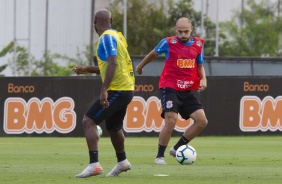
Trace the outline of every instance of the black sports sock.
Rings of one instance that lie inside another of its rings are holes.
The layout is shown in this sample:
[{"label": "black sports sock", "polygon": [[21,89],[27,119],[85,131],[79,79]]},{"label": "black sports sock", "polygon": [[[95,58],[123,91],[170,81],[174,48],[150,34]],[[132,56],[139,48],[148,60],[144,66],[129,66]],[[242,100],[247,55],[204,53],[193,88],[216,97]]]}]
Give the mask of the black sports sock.
[{"label": "black sports sock", "polygon": [[90,164],[93,163],[98,162],[98,151],[89,151],[90,163]]},{"label": "black sports sock", "polygon": [[158,147],[158,153],[156,157],[156,158],[163,157],[164,157],[164,153],[166,149],[167,146],[163,146],[159,144]]},{"label": "black sports sock", "polygon": [[122,153],[116,153],[117,159],[118,162],[122,161],[126,159],[126,153],[124,152]]},{"label": "black sports sock", "polygon": [[177,143],[173,146],[176,151],[180,146],[188,144],[190,141],[186,138],[183,136],[182,136]]}]

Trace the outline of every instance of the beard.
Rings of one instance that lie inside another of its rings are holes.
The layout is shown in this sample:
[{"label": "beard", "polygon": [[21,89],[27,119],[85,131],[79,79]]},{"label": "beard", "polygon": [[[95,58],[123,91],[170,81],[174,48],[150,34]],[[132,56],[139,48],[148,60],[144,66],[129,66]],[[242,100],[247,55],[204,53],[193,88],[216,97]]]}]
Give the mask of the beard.
[{"label": "beard", "polygon": [[185,43],[188,42],[189,42],[189,38],[179,38],[181,42]]}]

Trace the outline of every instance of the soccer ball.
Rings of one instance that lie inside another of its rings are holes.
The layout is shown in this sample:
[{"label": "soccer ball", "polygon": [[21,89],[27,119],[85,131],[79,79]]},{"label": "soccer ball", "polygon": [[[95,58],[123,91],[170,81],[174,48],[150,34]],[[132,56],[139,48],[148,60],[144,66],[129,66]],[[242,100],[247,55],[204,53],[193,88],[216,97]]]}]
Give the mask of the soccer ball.
[{"label": "soccer ball", "polygon": [[185,165],[190,165],[194,163],[196,159],[196,150],[190,145],[183,145],[179,147],[176,152],[176,159],[180,164]]},{"label": "soccer ball", "polygon": [[98,125],[97,124],[97,128],[98,136],[101,137],[103,132],[101,127]]}]

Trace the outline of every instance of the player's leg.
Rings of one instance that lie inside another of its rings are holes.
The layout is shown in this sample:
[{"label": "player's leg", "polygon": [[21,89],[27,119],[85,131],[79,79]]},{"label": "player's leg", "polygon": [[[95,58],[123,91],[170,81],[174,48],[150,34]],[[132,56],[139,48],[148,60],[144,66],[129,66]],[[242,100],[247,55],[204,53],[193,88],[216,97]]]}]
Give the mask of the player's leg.
[{"label": "player's leg", "polygon": [[[184,98],[182,99],[185,103],[180,107],[179,112],[182,117],[182,118],[187,119],[192,118],[194,121],[194,123],[186,129],[182,136],[174,146],[170,149],[169,154],[174,157],[175,157],[176,150],[181,146],[187,144],[198,135],[202,132],[207,125],[208,122],[204,112],[202,104],[199,101],[193,94],[187,94],[184,91],[183,96]],[[186,96],[188,97],[186,99],[185,95]]]},{"label": "player's leg", "polygon": [[[87,144],[89,150],[98,150],[98,142],[99,138],[98,134],[97,127],[96,123],[91,119],[84,115],[84,117],[82,123],[86,140]],[[91,161],[90,162],[91,164]]]},{"label": "player's leg", "polygon": [[124,94],[119,97],[114,100],[116,101],[111,104],[113,108],[118,110],[113,114],[113,115],[106,120],[106,128],[110,136],[112,144],[115,150],[117,159],[117,163],[113,169],[112,170],[112,171],[107,174],[107,177],[112,177],[117,176],[121,173],[131,169],[131,165],[129,161],[127,160],[126,155],[124,143],[125,139],[122,128],[123,128],[123,121],[126,113],[127,105],[129,104],[133,97],[133,93],[131,92],[124,92],[122,93]]},{"label": "player's leg", "polygon": [[177,120],[178,114],[174,112],[165,112],[165,124],[160,133],[159,132],[159,137],[158,152],[156,158],[155,163],[159,165],[166,164],[166,163],[164,159],[164,153],[169,142]]},{"label": "player's leg", "polygon": [[191,118],[195,121],[194,122],[191,126],[187,128],[183,134],[183,135],[174,146],[170,149],[169,154],[174,157],[175,157],[176,151],[180,146],[185,145],[187,144],[204,130],[208,123],[204,112],[203,109],[200,109],[191,114]]},{"label": "player's leg", "polygon": [[111,141],[116,153],[117,158],[117,162],[119,162],[126,159],[124,143],[125,139],[122,129],[123,127],[123,120],[126,112],[126,108],[123,109],[117,112],[112,116],[106,120],[106,130],[108,131]]},{"label": "player's leg", "polygon": [[123,133],[122,129],[121,129],[117,131],[109,130],[108,129],[108,133],[109,133],[112,144],[116,152],[117,153],[121,153],[125,152],[124,143],[125,138]]},{"label": "player's leg", "polygon": [[203,109],[198,109],[189,116],[194,120],[194,122],[189,128],[185,130],[184,135],[184,137],[188,139],[190,141],[200,134],[205,128],[207,126],[208,122],[208,121],[205,114]]},{"label": "player's leg", "polygon": [[159,140],[157,156],[156,155],[155,163],[159,165],[166,164],[165,160],[164,159],[164,153],[166,149],[171,137],[171,133],[173,132],[178,116],[177,112],[178,112],[178,100],[177,94],[178,92],[172,89],[166,88],[160,90],[162,95],[162,99],[161,100],[162,104],[162,108],[163,110],[161,115],[165,120],[165,124],[160,133],[159,134]]},{"label": "player's leg", "polygon": [[[103,109],[104,108],[100,105],[100,101],[98,98],[90,107],[86,113],[86,115],[84,115],[82,123],[86,140],[88,148],[90,161],[89,160],[89,165],[79,174],[75,176],[78,178],[83,178],[98,175],[102,173],[103,173],[103,169],[100,164],[98,160],[98,144],[99,138],[97,130],[97,126],[93,119],[88,117],[92,117],[96,116],[94,114],[99,111]],[[96,121],[98,125],[102,119],[101,120],[97,119]]]},{"label": "player's leg", "polygon": [[127,101],[123,98],[122,97],[123,101],[121,102],[117,100],[117,101],[114,99],[121,99],[119,98],[124,95],[122,91],[108,91],[108,100],[110,104],[109,108],[105,108],[100,105],[100,100],[99,98],[94,101],[85,114],[85,115],[82,122],[86,139],[87,144],[88,146],[90,159],[90,163],[87,168],[80,173],[81,174],[76,175],[76,177],[81,178],[83,178],[100,174],[104,171],[103,170],[99,163],[98,158],[98,142],[99,138],[97,130],[97,124],[98,126],[101,122],[110,117],[118,111],[124,108],[121,104],[120,106],[119,103],[129,103],[133,97],[133,92],[129,93],[130,94]]},{"label": "player's leg", "polygon": [[166,112],[165,115],[165,124],[161,131],[159,135],[159,144],[162,145],[167,146],[169,142],[171,137],[171,133],[173,132],[178,116],[178,114],[174,112]]},{"label": "player's leg", "polygon": [[123,132],[121,129],[117,131],[108,130],[110,131],[108,131],[111,138],[111,140],[116,152],[117,162],[117,163],[113,169],[105,176],[109,177],[114,177],[119,175],[120,173],[125,172],[131,169],[131,165],[129,161],[128,161],[126,157],[126,153],[124,149],[124,137]]}]

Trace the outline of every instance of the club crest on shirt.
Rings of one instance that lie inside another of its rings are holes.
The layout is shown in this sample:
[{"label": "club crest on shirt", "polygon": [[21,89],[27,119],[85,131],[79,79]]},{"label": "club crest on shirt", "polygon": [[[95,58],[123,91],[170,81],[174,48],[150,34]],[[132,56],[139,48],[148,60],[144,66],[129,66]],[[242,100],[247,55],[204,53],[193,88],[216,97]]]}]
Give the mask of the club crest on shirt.
[{"label": "club crest on shirt", "polygon": [[174,38],[169,41],[173,44],[177,43],[177,39]]},{"label": "club crest on shirt", "polygon": [[200,47],[201,45],[202,47],[202,44],[199,40],[198,42],[197,40],[196,45]]},{"label": "club crest on shirt", "polygon": [[173,102],[169,100],[169,101],[166,102],[166,108],[168,108],[168,109],[172,107],[173,106]]}]

